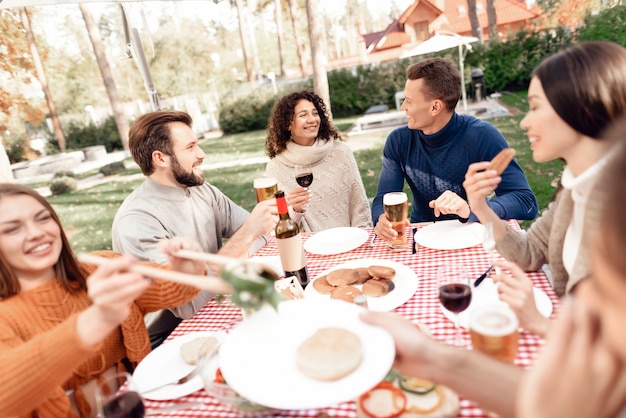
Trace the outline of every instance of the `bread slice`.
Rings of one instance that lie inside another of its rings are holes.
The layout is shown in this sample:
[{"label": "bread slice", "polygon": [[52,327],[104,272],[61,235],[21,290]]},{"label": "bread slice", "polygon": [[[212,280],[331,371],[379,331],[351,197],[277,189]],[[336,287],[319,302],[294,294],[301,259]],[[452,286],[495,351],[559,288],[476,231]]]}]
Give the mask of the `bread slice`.
[{"label": "bread slice", "polygon": [[298,369],[307,376],[315,380],[330,381],[338,380],[348,375],[358,368],[363,359],[362,344],[360,338],[352,332],[342,328],[334,327],[328,327],[320,329],[301,343],[297,350],[296,359]]},{"label": "bread slice", "polygon": [[218,343],[218,340],[212,336],[206,337],[199,337],[192,340],[181,345],[180,350],[181,356],[185,362],[192,365],[196,364],[198,359],[210,353]]},{"label": "bread slice", "polygon": [[515,156],[515,150],[511,148],[503,148],[491,161],[490,169],[495,170],[500,176]]}]

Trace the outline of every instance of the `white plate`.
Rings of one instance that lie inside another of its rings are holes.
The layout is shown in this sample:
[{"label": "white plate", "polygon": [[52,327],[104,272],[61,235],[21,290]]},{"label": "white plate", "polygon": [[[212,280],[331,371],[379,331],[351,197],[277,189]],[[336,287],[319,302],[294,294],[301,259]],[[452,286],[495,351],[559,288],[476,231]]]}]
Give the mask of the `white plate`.
[{"label": "white plate", "polygon": [[304,248],[307,252],[320,255],[332,255],[350,251],[358,247],[367,241],[369,235],[367,231],[363,229],[354,227],[339,227],[325,230],[316,233],[307,239],[304,244]]},{"label": "white plate", "polygon": [[[376,311],[390,311],[402,305],[414,295],[418,287],[418,279],[414,272],[408,267],[403,264],[392,261],[380,259],[359,259],[350,261],[333,267],[321,273],[318,277],[328,274],[331,271],[342,268],[347,268],[351,269],[361,267],[368,267],[374,265],[379,265],[391,267],[397,272],[393,280],[395,286],[394,290],[386,295],[378,297],[367,297],[368,309]],[[330,295],[320,293],[311,285],[314,280],[305,287],[304,295],[306,299],[319,300],[330,300]],[[361,290],[363,285],[353,285]]]},{"label": "white plate", "polygon": [[133,378],[140,392],[144,398],[154,400],[167,400],[174,399],[194,393],[203,387],[200,376],[196,376],[184,384],[178,385],[172,385],[146,393],[143,392],[159,385],[175,381],[192,371],[196,367],[183,361],[180,352],[181,345],[198,337],[214,336],[220,341],[225,337],[225,333],[221,332],[207,331],[190,333],[166,342],[159,346],[147,355],[137,366],[133,374]]},{"label": "white plate", "polygon": [[[278,313],[270,308],[265,308],[251,316],[231,331],[220,351],[219,361],[222,374],[231,387],[244,397],[256,403],[278,409],[304,409],[321,408],[337,403],[352,400],[382,380],[391,368],[395,355],[395,346],[392,338],[384,329],[366,324],[357,318],[362,308],[339,301],[314,301],[300,299],[280,303]],[[345,328],[358,335],[362,342],[363,358],[360,366],[350,374],[336,381],[321,381],[310,378],[301,373],[296,366],[296,351],[301,343],[319,329],[332,326]]]},{"label": "white plate", "polygon": [[279,256],[252,256],[249,260],[257,262],[265,265],[269,267],[280,277],[284,277],[284,271]]},{"label": "white plate", "polygon": [[[464,328],[469,329],[469,321],[471,313],[476,307],[484,305],[500,303],[507,304],[500,300],[497,291],[497,287],[492,279],[485,279],[478,287],[474,287],[472,282],[471,286],[472,292],[472,299],[468,308],[459,314],[459,325]],[[552,314],[553,306],[551,301],[547,294],[538,288],[533,288],[535,301],[538,311],[546,318]],[[441,309],[445,316],[453,322],[455,321],[455,314],[447,310],[441,304]]]},{"label": "white plate", "polygon": [[467,223],[462,223],[457,220],[446,220],[436,222],[420,229],[416,233],[414,237],[416,243],[427,248],[442,250],[452,250],[468,248],[482,243],[484,239],[485,229],[483,225],[477,222]]}]

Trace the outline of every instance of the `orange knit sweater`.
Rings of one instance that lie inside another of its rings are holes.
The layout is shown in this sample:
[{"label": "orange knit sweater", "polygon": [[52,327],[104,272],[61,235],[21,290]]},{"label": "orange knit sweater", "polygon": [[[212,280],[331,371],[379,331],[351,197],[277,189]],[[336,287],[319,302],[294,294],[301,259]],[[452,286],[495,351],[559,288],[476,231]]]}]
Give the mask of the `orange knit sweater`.
[{"label": "orange knit sweater", "polygon": [[[0,399],[0,417],[74,417],[65,391],[72,388],[78,394],[77,404],[82,417],[91,417],[90,406],[85,402],[79,387],[102,373],[125,357],[135,365],[150,352],[150,342],[143,318],[145,313],[182,304],[195,297],[199,290],[188,286],[157,280],[133,303],[129,317],[98,346],[89,347],[82,344],[76,335],[76,320],[79,313],[88,307],[90,302],[86,291],[70,293],[55,279],[46,284],[0,301]],[[100,256],[113,257],[118,255],[111,252],[97,252]],[[85,270],[90,273],[95,270],[95,266],[84,265]]]}]

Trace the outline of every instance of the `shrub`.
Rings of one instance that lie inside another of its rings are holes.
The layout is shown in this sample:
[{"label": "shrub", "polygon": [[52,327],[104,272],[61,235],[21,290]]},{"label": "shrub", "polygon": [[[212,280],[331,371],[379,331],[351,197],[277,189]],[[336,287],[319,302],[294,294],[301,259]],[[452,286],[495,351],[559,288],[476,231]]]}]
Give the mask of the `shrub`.
[{"label": "shrub", "polygon": [[77,180],[74,178],[65,176],[63,177],[54,178],[51,183],[49,187],[50,191],[53,195],[57,195],[61,194],[70,193],[77,189]]},{"label": "shrub", "polygon": [[621,5],[606,9],[595,15],[590,15],[585,18],[584,22],[584,26],[579,29],[576,34],[578,40],[582,41],[589,40],[607,40],[615,42],[626,47],[626,6]]},{"label": "shrub", "polygon": [[115,162],[102,166],[99,171],[105,176],[107,176],[117,174],[124,171],[125,170],[125,166],[123,161],[117,161],[119,162]]},{"label": "shrub", "polygon": [[[99,125],[91,123],[87,125],[79,124],[75,122],[71,122],[64,130],[66,142],[66,149],[80,149],[96,145],[105,145],[107,152],[123,149],[115,121],[112,115]],[[54,140],[52,144],[58,146],[57,140]]]},{"label": "shrub", "polygon": [[53,179],[65,177],[70,177],[74,178],[76,177],[73,171],[58,171],[53,174]]}]

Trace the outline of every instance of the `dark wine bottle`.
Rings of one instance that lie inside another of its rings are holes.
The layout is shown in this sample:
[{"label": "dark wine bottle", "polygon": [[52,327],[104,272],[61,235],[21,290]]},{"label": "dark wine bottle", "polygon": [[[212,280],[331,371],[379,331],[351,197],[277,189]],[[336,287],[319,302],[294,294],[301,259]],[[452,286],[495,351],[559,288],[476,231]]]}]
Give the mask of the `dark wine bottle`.
[{"label": "dark wine bottle", "polygon": [[275,228],[275,234],[281,262],[286,277],[295,276],[298,280],[303,289],[305,288],[309,281],[306,265],[306,259],[299,227],[297,223],[290,218],[287,205],[283,191],[279,190],[275,194],[279,216],[279,220]]}]

